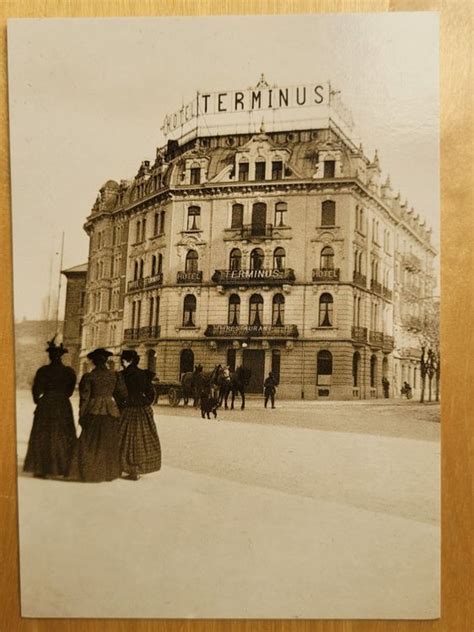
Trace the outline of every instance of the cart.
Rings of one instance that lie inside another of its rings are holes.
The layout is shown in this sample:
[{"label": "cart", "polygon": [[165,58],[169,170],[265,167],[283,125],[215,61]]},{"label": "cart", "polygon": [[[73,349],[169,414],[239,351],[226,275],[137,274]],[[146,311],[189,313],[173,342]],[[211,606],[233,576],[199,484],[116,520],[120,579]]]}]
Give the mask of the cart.
[{"label": "cart", "polygon": [[169,405],[174,407],[178,406],[183,396],[182,387],[179,382],[160,382],[159,380],[155,380],[153,383],[155,391],[155,395],[154,404],[158,403],[160,396],[167,397]]}]

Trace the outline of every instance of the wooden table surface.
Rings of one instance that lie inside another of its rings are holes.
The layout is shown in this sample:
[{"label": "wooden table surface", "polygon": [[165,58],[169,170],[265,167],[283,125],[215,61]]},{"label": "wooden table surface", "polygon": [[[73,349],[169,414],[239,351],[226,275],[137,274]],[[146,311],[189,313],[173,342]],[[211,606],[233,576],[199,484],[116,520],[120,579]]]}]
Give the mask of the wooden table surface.
[{"label": "wooden table surface", "polygon": [[[469,0],[261,0],[187,0],[0,0],[0,23],[2,34],[0,45],[2,94],[0,104],[0,246],[2,299],[0,303],[0,347],[4,353],[1,374],[0,509],[0,632],[196,632],[200,631],[259,632],[419,632],[474,632],[474,553],[473,540],[474,380],[473,345],[474,295],[473,90],[472,51],[474,3]],[[11,221],[9,171],[6,42],[6,19],[11,17],[138,16],[219,14],[386,11],[438,10],[441,15],[441,114],[442,314],[442,618],[434,621],[278,621],[104,620],[60,620],[20,619],[19,595],[14,412],[14,373],[11,266]]]}]

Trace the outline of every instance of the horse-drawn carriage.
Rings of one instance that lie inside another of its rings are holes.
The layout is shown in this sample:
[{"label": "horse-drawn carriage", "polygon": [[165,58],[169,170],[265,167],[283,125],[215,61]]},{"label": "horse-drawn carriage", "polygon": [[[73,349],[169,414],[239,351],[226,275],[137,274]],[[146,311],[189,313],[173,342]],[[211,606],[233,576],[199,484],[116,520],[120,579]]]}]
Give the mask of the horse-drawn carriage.
[{"label": "horse-drawn carriage", "polygon": [[209,373],[202,372],[202,367],[198,367],[192,372],[183,374],[180,382],[162,382],[156,377],[154,381],[155,397],[154,404],[156,404],[161,396],[167,397],[169,406],[177,407],[182,399],[185,406],[193,399],[195,405],[200,399],[201,395],[209,390],[218,400],[220,405],[224,404],[227,409],[227,398],[231,394],[231,408],[233,408],[235,396],[240,395],[242,402],[241,408],[245,408],[245,388],[250,376],[250,371],[242,367],[237,368],[232,374],[228,380],[224,379],[222,365],[218,365]]}]

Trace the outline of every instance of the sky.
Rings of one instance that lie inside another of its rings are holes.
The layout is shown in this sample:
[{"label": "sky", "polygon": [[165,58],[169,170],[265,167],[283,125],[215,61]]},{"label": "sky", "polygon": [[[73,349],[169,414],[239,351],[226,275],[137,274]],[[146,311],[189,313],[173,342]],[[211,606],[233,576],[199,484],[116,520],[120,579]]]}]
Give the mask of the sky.
[{"label": "sky", "polygon": [[282,86],[330,81],[354,116],[357,135],[370,159],[377,147],[383,176],[390,174],[392,187],[432,225],[434,245],[439,242],[439,67],[438,16],[433,12],[170,18],[64,19],[17,19],[8,21],[8,57],[15,305],[15,320],[42,318],[45,295],[58,287],[62,231],[64,235],[63,269],[87,261],[88,240],[82,226],[104,181],[133,178],[142,160],[154,160],[156,147],[166,142],[160,130],[164,116],[190,101],[197,91],[240,90],[256,85],[262,72],[270,84]]}]

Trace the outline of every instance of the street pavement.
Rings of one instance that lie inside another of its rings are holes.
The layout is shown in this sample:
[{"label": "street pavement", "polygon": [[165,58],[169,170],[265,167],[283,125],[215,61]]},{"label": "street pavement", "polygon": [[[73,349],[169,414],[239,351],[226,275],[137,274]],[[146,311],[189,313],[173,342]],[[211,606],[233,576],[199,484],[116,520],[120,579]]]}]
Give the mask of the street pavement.
[{"label": "street pavement", "polygon": [[247,618],[428,618],[438,616],[439,578],[439,405],[420,405],[412,401],[328,402],[278,401],[276,410],[264,409],[261,399],[250,398],[245,411],[219,411],[218,420],[203,420],[194,408],[155,406],[155,416],[163,451],[163,469],[136,482],[118,480],[111,483],[89,484],[34,479],[20,473],[34,410],[28,393],[20,392],[17,399],[22,599],[23,616],[34,617]]}]

